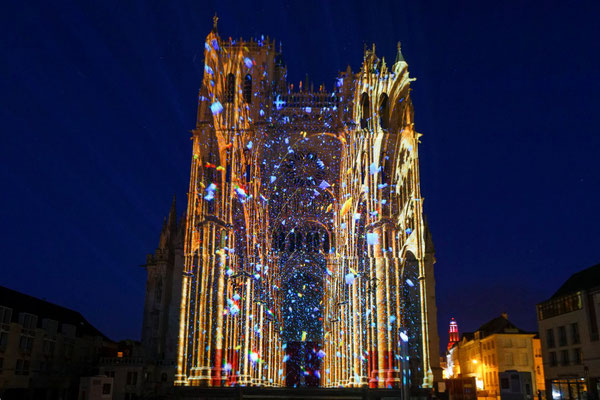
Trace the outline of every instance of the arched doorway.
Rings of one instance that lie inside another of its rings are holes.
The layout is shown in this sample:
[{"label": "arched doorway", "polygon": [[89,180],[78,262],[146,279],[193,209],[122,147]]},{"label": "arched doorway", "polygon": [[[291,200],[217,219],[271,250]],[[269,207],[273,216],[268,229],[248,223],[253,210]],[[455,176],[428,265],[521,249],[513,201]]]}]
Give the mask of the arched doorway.
[{"label": "arched doorway", "polygon": [[[326,269],[326,259],[322,253],[313,251],[314,235],[297,232],[294,237],[294,252],[282,255],[280,259],[282,304],[282,336],[285,346],[286,387],[319,386],[320,382],[321,347],[323,336],[323,320],[322,313],[324,276]],[[303,237],[307,245],[299,245],[299,237]]]}]

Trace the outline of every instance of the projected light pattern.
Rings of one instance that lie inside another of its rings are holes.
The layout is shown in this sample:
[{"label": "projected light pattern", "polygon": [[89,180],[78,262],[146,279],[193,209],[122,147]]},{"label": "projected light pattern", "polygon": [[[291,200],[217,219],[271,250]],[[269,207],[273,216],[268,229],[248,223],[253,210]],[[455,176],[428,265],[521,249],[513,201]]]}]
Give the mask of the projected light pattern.
[{"label": "projected light pattern", "polygon": [[205,42],[205,68],[195,128],[188,203],[178,365],[176,384],[214,386],[254,385],[285,386],[294,359],[308,360],[306,365],[294,364],[304,382],[318,382],[324,387],[359,386],[406,388],[432,385],[431,360],[437,358],[431,335],[436,326],[433,281],[433,249],[428,250],[419,185],[418,156],[419,134],[414,131],[407,66],[400,51],[391,69],[375,55],[375,49],[365,50],[362,68],[356,75],[348,69],[337,77],[334,93],[288,84],[282,56],[269,38],[252,41],[221,40],[215,26]]}]

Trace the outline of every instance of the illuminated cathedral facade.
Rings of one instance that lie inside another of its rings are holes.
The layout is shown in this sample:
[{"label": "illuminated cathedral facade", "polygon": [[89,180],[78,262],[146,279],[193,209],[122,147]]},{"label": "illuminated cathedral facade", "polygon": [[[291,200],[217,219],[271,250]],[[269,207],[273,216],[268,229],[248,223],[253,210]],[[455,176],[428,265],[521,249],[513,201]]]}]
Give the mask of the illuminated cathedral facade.
[{"label": "illuminated cathedral facade", "polygon": [[[428,388],[440,374],[433,267],[433,245],[424,219],[419,180],[419,136],[414,129],[409,74],[399,46],[395,62],[389,66],[370,49],[366,49],[360,72],[340,72],[332,92],[288,84],[281,52],[270,38],[247,41],[220,38],[215,24],[205,41],[205,69],[198,102],[197,123],[192,135],[193,151],[185,228],[184,259],[175,384],[195,386],[287,386],[312,382],[324,387]],[[290,371],[295,368],[298,373],[291,378]]]}]

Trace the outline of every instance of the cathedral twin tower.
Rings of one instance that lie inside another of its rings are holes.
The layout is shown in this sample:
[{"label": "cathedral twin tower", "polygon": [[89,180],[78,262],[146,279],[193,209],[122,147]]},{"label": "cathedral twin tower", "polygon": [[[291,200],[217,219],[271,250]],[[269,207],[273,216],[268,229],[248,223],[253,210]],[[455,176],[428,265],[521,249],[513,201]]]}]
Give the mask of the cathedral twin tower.
[{"label": "cathedral twin tower", "polygon": [[288,85],[282,55],[268,38],[254,41],[222,40],[217,34],[216,23],[205,43],[205,69],[199,99],[187,208],[176,384],[206,386],[281,386],[312,382],[324,387],[380,387],[409,388],[430,387],[439,368],[432,243],[423,215],[423,199],[420,194],[418,152],[419,134],[414,132],[409,73],[400,50],[391,68],[372,51],[366,51],[360,72],[340,72],[333,93]]}]

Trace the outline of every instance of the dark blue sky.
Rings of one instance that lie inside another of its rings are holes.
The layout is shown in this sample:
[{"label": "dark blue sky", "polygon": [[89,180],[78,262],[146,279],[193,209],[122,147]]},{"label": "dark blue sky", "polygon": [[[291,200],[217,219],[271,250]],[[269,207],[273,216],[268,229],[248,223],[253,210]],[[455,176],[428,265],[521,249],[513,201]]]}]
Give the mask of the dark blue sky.
[{"label": "dark blue sky", "polygon": [[461,331],[472,330],[505,310],[519,327],[536,330],[535,304],[550,296],[570,274],[600,261],[600,141],[597,128],[600,123],[600,6],[598,2],[406,1],[304,1],[295,3],[255,1],[107,1],[7,2],[0,17],[1,158],[2,285],[78,310],[95,325],[113,339],[140,338],[146,272],[140,266],[157,245],[159,232],[173,195],[177,193],[179,214],[184,212],[191,154],[190,129],[194,128],[197,94],[203,69],[203,40],[211,28],[214,11],[219,12],[219,33],[224,37],[270,36],[282,41],[291,83],[300,81],[307,72],[316,84],[324,82],[331,88],[335,75],[349,64],[356,72],[362,60],[363,43],[377,43],[377,53],[392,62],[399,39],[412,75],[418,79],[412,86],[417,130],[424,134],[420,150],[422,194],[437,252],[436,276],[441,340],[446,344],[448,319],[454,315]]}]

